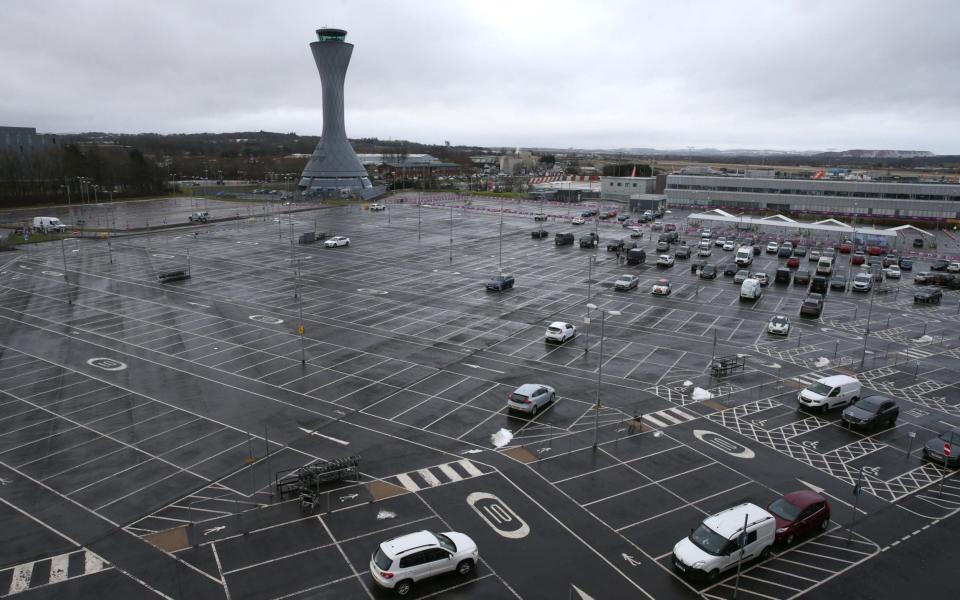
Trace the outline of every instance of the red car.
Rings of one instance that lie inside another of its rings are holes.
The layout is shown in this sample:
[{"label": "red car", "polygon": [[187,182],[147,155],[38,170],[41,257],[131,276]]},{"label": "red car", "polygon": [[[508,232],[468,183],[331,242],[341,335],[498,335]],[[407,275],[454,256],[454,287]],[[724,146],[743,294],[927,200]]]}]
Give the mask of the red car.
[{"label": "red car", "polygon": [[826,531],[829,526],[830,518],[830,507],[826,497],[809,490],[803,490],[789,493],[768,505],[768,511],[773,514],[776,520],[775,541],[790,545],[799,537],[818,531]]},{"label": "red car", "polygon": [[839,252],[845,254],[849,254],[852,250],[852,245],[848,243],[844,243],[839,246]]},{"label": "red car", "polygon": [[788,259],[786,264],[788,268],[798,268],[800,264],[800,259],[796,257],[792,257]]},{"label": "red car", "polygon": [[864,264],[865,260],[865,255],[859,251],[852,256],[851,261],[853,265],[860,265]]},{"label": "red car", "polygon": [[874,256],[878,256],[883,254],[883,248],[876,246],[867,246],[866,250],[869,255]]}]

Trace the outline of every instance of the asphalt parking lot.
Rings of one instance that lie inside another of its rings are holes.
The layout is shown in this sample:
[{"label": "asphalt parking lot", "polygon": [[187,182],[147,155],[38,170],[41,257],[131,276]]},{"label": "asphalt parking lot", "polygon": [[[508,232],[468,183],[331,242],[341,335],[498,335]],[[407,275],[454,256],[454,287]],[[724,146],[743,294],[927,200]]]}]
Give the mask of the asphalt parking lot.
[{"label": "asphalt parking lot", "polygon": [[[955,473],[921,459],[924,441],[960,422],[959,291],[945,290],[941,305],[914,305],[911,273],[869,294],[830,290],[819,319],[798,317],[806,287],[770,283],[756,302],[743,302],[731,277],[699,279],[684,259],[669,268],[655,267],[655,233],[644,227],[645,264],[622,265],[604,243],[630,233],[613,222],[596,225],[602,243],[596,250],[554,245],[553,233],[591,231],[596,224],[570,225],[580,207],[546,206],[548,238],[533,239],[535,204],[506,202],[501,222],[500,200],[407,194],[391,197],[386,211],[374,212],[355,205],[279,214],[261,206],[207,201],[202,208],[231,220],[134,235],[43,244],[0,256],[0,514],[10,541],[0,552],[0,594],[45,597],[292,598],[382,598],[369,573],[370,555],[382,540],[420,529],[467,532],[480,547],[480,566],[472,576],[447,575],[415,585],[413,597],[476,598],[733,598],[857,597],[859,580],[883,581],[892,556],[904,569],[924,565],[923,542],[955,529],[960,489]],[[746,500],[764,506],[788,491],[815,489],[830,499],[833,517],[826,531],[792,544],[709,583],[685,580],[671,569],[671,548],[706,516]],[[854,375],[867,389],[897,399],[901,415],[894,426],[860,432],[843,426],[839,412],[797,412],[797,391],[833,373]],[[279,491],[276,479],[296,468],[352,456],[360,458],[357,476],[326,484],[311,512]],[[519,384],[535,382],[555,387],[558,398],[533,416],[508,412],[505,399]],[[131,221],[184,220],[197,201],[177,205],[129,203]],[[956,596],[960,589],[948,570],[926,570],[923,589]],[[553,320],[573,323],[579,335],[561,344],[545,343],[544,330]],[[350,237],[349,247],[296,243],[302,233],[315,231]],[[516,277],[515,288],[489,293],[483,283],[500,270]],[[767,320],[784,313],[794,325],[788,337],[767,334]],[[719,378],[712,373],[713,357],[737,358],[741,367]],[[761,253],[751,268],[772,274],[784,259]],[[637,289],[615,292],[612,283],[624,272],[639,276]],[[662,276],[672,280],[671,296],[651,296],[650,287]],[[189,269],[190,279],[165,283],[157,275]],[[733,254],[714,247],[710,262],[732,262]],[[665,216],[693,240],[680,213]],[[913,272],[928,270],[920,257]]]}]

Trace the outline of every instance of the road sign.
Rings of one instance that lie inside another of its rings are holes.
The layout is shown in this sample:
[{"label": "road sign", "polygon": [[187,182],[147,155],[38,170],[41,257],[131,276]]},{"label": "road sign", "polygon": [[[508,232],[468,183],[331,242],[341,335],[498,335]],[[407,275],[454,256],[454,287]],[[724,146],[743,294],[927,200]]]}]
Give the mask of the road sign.
[{"label": "road sign", "polygon": [[944,456],[949,457],[951,454],[951,446],[950,442],[945,442],[943,448],[943,450]]},{"label": "road sign", "polygon": [[304,325],[302,324],[301,323],[298,327],[298,333],[301,335],[303,335],[305,331]]}]

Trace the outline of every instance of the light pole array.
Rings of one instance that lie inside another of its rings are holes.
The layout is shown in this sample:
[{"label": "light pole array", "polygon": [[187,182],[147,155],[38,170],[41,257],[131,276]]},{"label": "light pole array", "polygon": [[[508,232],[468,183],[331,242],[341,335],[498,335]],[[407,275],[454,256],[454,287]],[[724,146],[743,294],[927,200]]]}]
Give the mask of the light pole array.
[{"label": "light pole array", "polygon": [[[600,309],[601,319],[600,346],[600,354],[598,364],[598,373],[596,391],[595,417],[594,440],[594,449],[598,446],[599,413],[601,408],[600,395],[601,380],[602,376],[604,331],[605,315],[618,316],[622,313],[616,310],[604,310]],[[598,309],[597,305],[588,302],[587,309]]]}]

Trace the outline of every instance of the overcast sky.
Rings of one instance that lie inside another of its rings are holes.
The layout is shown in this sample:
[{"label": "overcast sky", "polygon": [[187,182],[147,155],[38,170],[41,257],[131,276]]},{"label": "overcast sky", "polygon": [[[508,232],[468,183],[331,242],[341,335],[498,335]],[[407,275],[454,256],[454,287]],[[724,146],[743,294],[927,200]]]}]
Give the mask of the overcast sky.
[{"label": "overcast sky", "polygon": [[355,47],[346,82],[346,124],[348,136],[494,146],[824,149],[832,148],[917,149],[960,154],[960,3],[954,0],[868,1],[627,1],[279,0],[2,0],[0,15],[0,125],[31,126],[43,132],[212,132],[266,130],[318,135],[322,128],[321,85],[308,45],[321,25],[344,28]]}]

